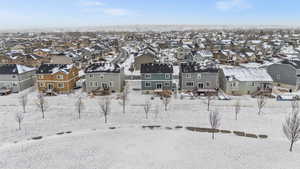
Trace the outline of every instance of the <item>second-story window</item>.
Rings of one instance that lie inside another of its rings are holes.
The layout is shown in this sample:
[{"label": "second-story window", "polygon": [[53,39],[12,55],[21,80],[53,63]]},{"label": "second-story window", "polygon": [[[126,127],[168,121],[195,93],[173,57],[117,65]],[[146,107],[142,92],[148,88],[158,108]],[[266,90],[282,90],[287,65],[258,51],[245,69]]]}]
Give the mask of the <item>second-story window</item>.
[{"label": "second-story window", "polygon": [[170,79],[170,74],[165,74],[165,79]]},{"label": "second-story window", "polygon": [[188,73],[187,75],[186,73],[186,78],[191,78],[192,77],[190,73]]},{"label": "second-story window", "polygon": [[145,74],[145,79],[151,79],[151,74]]},{"label": "second-story window", "polygon": [[57,75],[57,79],[64,79],[64,76],[62,75]]},{"label": "second-story window", "polygon": [[197,78],[200,79],[202,78],[202,76],[199,72],[199,74],[197,74]]},{"label": "second-story window", "polygon": [[43,75],[39,75],[39,79],[44,79],[44,76]]}]

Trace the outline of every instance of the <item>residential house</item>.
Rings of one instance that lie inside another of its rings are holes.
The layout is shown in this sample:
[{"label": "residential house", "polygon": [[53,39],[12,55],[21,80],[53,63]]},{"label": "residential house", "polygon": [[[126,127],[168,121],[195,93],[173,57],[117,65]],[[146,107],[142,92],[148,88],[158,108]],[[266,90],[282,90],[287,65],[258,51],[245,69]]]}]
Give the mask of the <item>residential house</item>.
[{"label": "residential house", "polygon": [[156,60],[156,56],[154,52],[149,52],[149,49],[147,53],[147,51],[137,54],[134,59],[134,68],[135,70],[139,70],[141,69],[141,65],[143,64],[152,63]]},{"label": "residential house", "polygon": [[141,84],[141,88],[144,93],[148,92],[159,91],[168,90],[172,90],[173,88],[173,75],[172,77],[173,71],[173,66],[170,64],[153,63],[149,63],[147,64],[143,64],[142,63],[140,72],[141,74],[141,80],[142,80]]},{"label": "residential house", "polygon": [[217,90],[219,87],[219,70],[216,66],[215,64],[209,64],[205,65],[200,63],[193,62],[191,63],[183,63],[180,65],[179,80],[180,89],[183,91],[194,91],[192,90],[202,91],[205,93],[206,89],[208,91],[207,89],[212,90]]},{"label": "residential house", "polygon": [[92,92],[96,90],[103,89],[109,89],[110,91],[121,92],[123,89],[125,82],[124,69],[119,66],[118,64],[114,64],[106,62],[97,62],[99,63],[94,63],[90,65],[85,69],[86,85],[86,91],[88,92]]},{"label": "residential house", "polygon": [[298,90],[300,87],[300,61],[298,60],[283,60],[283,61],[271,65],[267,67],[267,70],[271,77],[273,78],[275,85],[288,88],[294,90]]},{"label": "residential house", "polygon": [[266,91],[270,92],[272,88],[272,84],[273,82],[272,78],[267,72],[265,69],[255,68],[244,68],[236,67],[234,68],[225,68],[221,69],[219,77],[220,77],[220,87],[225,93],[230,94],[236,95],[253,94],[258,91]]},{"label": "residential house", "polygon": [[12,91],[13,92],[19,92],[24,90],[28,88],[33,86],[35,82],[35,73],[36,69],[34,68],[29,67],[17,64],[0,64],[0,89],[8,89]]},{"label": "residential house", "polygon": [[73,90],[76,86],[76,81],[80,79],[79,78],[78,73],[79,71],[74,65],[70,64],[42,64],[38,69],[36,75],[37,73],[37,80],[38,88],[39,92],[52,93],[57,94],[55,93],[62,94],[69,93],[73,91]]}]

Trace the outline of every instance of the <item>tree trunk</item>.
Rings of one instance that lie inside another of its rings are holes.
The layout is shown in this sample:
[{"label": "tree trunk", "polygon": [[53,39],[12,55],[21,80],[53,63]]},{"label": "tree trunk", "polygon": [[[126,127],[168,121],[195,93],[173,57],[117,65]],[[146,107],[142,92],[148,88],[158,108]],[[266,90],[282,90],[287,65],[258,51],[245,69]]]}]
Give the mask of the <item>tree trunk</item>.
[{"label": "tree trunk", "polygon": [[105,123],[107,123],[107,115],[105,115]]},{"label": "tree trunk", "polygon": [[19,130],[21,130],[21,122],[19,122]]},{"label": "tree trunk", "polygon": [[235,118],[237,121],[237,114],[236,112]]},{"label": "tree trunk", "polygon": [[125,99],[123,98],[124,99],[123,102],[123,114],[125,114]]},{"label": "tree trunk", "polygon": [[214,141],[215,136],[214,138],[214,130],[212,133],[212,138]]},{"label": "tree trunk", "polygon": [[293,146],[294,142],[292,140],[291,142],[289,151],[292,152],[293,148]]}]

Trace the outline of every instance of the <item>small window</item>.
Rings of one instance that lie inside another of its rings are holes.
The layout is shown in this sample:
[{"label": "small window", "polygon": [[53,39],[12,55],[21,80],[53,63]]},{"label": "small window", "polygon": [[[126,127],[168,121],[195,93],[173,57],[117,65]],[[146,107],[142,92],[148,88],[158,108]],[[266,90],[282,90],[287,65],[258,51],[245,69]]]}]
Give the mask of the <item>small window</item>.
[{"label": "small window", "polygon": [[93,82],[90,82],[89,85],[91,87],[93,87]]},{"label": "small window", "polygon": [[191,74],[186,74],[186,78],[191,78],[192,77]]},{"label": "small window", "polygon": [[165,74],[165,79],[170,79],[170,74]]},{"label": "small window", "polygon": [[40,88],[41,87],[45,87],[45,83],[39,83]]},{"label": "small window", "polygon": [[94,82],[95,87],[98,87],[98,82]]},{"label": "small window", "polygon": [[64,79],[64,76],[62,75],[57,75],[57,79]]},{"label": "small window", "polygon": [[147,79],[151,79],[151,74],[145,74],[145,78]]},{"label": "small window", "polygon": [[64,88],[64,83],[58,83],[58,87],[60,88]]},{"label": "small window", "polygon": [[43,75],[39,75],[39,79],[44,79],[44,76]]},{"label": "small window", "polygon": [[209,87],[210,85],[210,83],[208,82],[206,82],[206,86]]},{"label": "small window", "polygon": [[197,78],[200,79],[202,78],[202,76],[199,72],[199,74],[197,74]]},{"label": "small window", "polygon": [[165,82],[165,86],[168,87],[170,86],[170,83],[169,82]]},{"label": "small window", "polygon": [[16,78],[15,74],[14,76],[13,74],[12,78]]},{"label": "small window", "polygon": [[251,82],[251,86],[255,86],[255,82]]},{"label": "small window", "polygon": [[104,75],[102,73],[100,76],[101,79],[104,79]]},{"label": "small window", "polygon": [[277,74],[276,78],[278,79],[276,80],[280,80],[280,74]]},{"label": "small window", "polygon": [[113,87],[113,82],[109,82],[109,86],[112,87]]},{"label": "small window", "polygon": [[92,78],[94,77],[93,74],[90,74],[89,77]]},{"label": "small window", "polygon": [[194,87],[194,82],[186,82],[186,86],[189,87]]},{"label": "small window", "polygon": [[151,87],[151,82],[146,82],[145,85],[145,87]]}]

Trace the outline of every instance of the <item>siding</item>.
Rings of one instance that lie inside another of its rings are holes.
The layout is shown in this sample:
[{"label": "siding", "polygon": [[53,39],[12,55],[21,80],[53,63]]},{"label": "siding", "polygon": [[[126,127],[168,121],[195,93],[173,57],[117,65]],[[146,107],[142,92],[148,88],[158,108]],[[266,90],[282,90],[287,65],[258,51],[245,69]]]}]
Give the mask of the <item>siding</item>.
[{"label": "siding", "polygon": [[267,69],[267,71],[270,75],[275,83],[281,83],[295,86],[297,84],[296,75],[296,69],[289,65],[285,64],[272,64],[274,65],[270,65]]},{"label": "siding", "polygon": [[[198,86],[199,83],[203,84],[203,88],[206,89],[214,89],[219,88],[219,73],[214,73],[205,72],[201,73],[180,73],[180,86],[181,90],[192,90],[196,88],[200,88]],[[194,83],[194,87],[187,86],[186,83],[187,82],[192,82]],[[186,76],[187,74],[191,74],[191,78],[187,78]],[[202,75],[201,76],[201,78],[198,78],[198,74]],[[207,86],[207,81],[209,84],[209,86]]]}]

